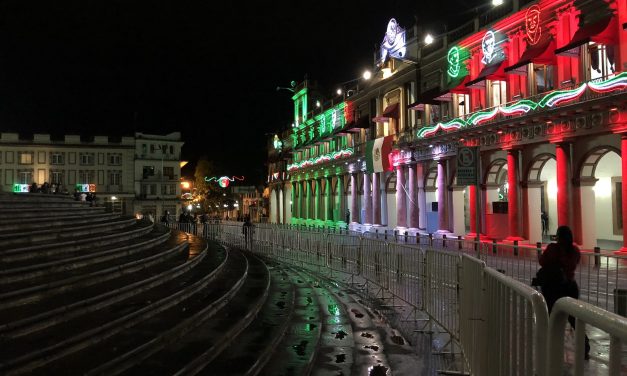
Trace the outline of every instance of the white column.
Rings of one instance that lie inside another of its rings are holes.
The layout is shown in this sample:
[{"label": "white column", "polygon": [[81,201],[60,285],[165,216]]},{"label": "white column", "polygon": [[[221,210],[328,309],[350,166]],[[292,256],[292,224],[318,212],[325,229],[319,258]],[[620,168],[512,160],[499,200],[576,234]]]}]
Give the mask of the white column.
[{"label": "white column", "polygon": [[425,230],[427,226],[426,211],[427,213],[426,194],[424,185],[425,173],[425,167],[424,163],[418,163],[416,166],[417,179],[418,203],[418,220],[419,218],[418,229]]},{"label": "white column", "polygon": [[[579,182],[580,186],[581,202],[580,201],[581,213],[582,249],[587,250],[593,250],[597,243],[596,220],[596,210],[595,193],[593,190],[594,185],[598,179],[591,178],[591,179],[582,180]],[[607,215],[611,215],[609,212]]]},{"label": "white column", "polygon": [[533,183],[527,182],[527,202],[528,204],[527,211],[529,227],[529,241],[532,245],[542,241],[542,232],[541,209],[541,196],[542,192],[540,183]]},{"label": "white column", "polygon": [[464,201],[464,195],[463,190],[466,188],[461,186],[459,187],[454,187],[452,193],[452,205],[449,207],[452,208],[453,215],[452,232],[456,235],[463,235],[466,233],[465,224]]}]

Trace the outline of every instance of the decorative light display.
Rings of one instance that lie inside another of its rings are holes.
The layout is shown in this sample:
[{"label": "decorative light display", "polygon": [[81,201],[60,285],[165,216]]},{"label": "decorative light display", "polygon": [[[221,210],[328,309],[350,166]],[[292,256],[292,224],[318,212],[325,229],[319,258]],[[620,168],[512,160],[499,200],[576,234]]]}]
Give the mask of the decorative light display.
[{"label": "decorative light display", "polygon": [[496,42],[494,32],[489,29],[484,36],[482,40],[482,51],[483,55],[482,62],[485,66],[491,63],[495,56],[495,48]]},{"label": "decorative light display", "polygon": [[425,127],[418,131],[417,138],[424,138],[435,134],[441,129],[445,131],[455,130],[470,126],[475,126],[494,118],[499,113],[509,116],[516,115],[522,115],[539,108],[551,108],[576,99],[580,97],[588,87],[593,91],[598,92],[609,92],[619,90],[627,89],[627,71],[620,74],[607,80],[593,83],[593,82],[584,83],[575,89],[554,91],[547,94],[537,102],[528,99],[524,99],[510,105],[499,106],[487,111],[480,111],[473,114],[466,120],[457,118],[445,123],[438,123],[429,127]]},{"label": "decorative light display", "polygon": [[245,177],[243,176],[234,176],[230,178],[226,176],[221,176],[223,177],[212,177],[210,178],[206,177],[203,179],[207,182],[217,181],[217,182],[221,188],[227,188],[230,184],[232,182],[236,180],[241,181],[243,181]]},{"label": "decorative light display", "polygon": [[534,4],[528,8],[525,17],[526,32],[527,38],[527,42],[531,45],[537,44],[540,39],[541,35],[540,16],[540,9],[538,5]]},{"label": "decorative light display", "polygon": [[75,187],[79,192],[96,192],[96,185],[94,184],[76,184]]},{"label": "decorative light display", "polygon": [[282,148],[282,143],[278,136],[278,135],[275,134],[273,140],[273,145],[274,149],[279,150]]},{"label": "decorative light display", "polygon": [[621,72],[621,73],[610,79],[600,82],[589,82],[588,86],[592,91],[600,93],[604,93],[627,88],[627,72]]},{"label": "decorative light display", "polygon": [[20,184],[16,183],[14,184],[13,185],[13,193],[27,193],[30,191],[29,188],[30,186],[27,184]]},{"label": "decorative light display", "polygon": [[294,128],[292,136],[294,147],[307,143],[328,135],[332,133],[336,130],[344,127],[347,121],[346,112],[347,102],[342,102],[314,117],[309,119],[303,123],[304,127]]},{"label": "decorative light display", "polygon": [[588,84],[584,83],[579,87],[571,90],[560,90],[554,91],[548,94],[541,99],[538,103],[539,106],[544,107],[553,107],[562,103],[570,101],[575,99],[582,95],[587,85]]},{"label": "decorative light display", "polygon": [[312,166],[322,163],[340,159],[351,156],[355,153],[351,147],[346,149],[330,153],[291,164],[287,165],[287,170],[290,171]]},{"label": "decorative light display", "polygon": [[406,52],[405,29],[401,28],[393,17],[388,23],[386,32],[381,45],[381,62],[384,62],[388,56],[393,58],[402,59],[406,56]]},{"label": "decorative light display", "polygon": [[447,60],[448,62],[448,67],[447,74],[452,78],[457,78],[460,74],[462,66],[462,61],[460,48],[457,46],[455,46],[448,50]]}]

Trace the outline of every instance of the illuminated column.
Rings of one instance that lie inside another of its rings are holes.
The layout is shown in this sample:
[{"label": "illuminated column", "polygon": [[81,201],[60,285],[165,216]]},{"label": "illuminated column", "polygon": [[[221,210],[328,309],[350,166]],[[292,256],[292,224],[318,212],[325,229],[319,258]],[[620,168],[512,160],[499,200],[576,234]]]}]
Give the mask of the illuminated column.
[{"label": "illuminated column", "polygon": [[397,228],[401,229],[405,229],[407,226],[407,199],[405,178],[403,165],[398,165],[396,168],[396,194],[397,224]]},{"label": "illuminated column", "polygon": [[468,196],[469,198],[469,215],[470,231],[467,235],[467,237],[476,237],[477,233],[476,222],[476,212],[477,208],[476,195],[477,186],[475,185],[468,186],[469,190]]},{"label": "illuminated column", "polygon": [[334,220],[333,215],[334,201],[332,195],[332,177],[327,175],[326,180],[326,185],[325,183],[326,189],[325,188],[326,194],[326,220],[328,221],[332,221]]},{"label": "illuminated column", "polygon": [[519,153],[518,150],[507,150],[508,178],[508,213],[509,235],[507,239],[512,241],[517,240],[523,240],[520,236],[520,221],[518,187],[518,157]]},{"label": "illuminated column", "polygon": [[345,212],[344,205],[345,201],[344,196],[344,178],[341,174],[336,177],[337,181],[336,192],[335,202],[335,206],[337,209],[337,218],[334,218],[335,221],[339,221],[344,222],[346,218],[345,217]]},{"label": "illuminated column", "polygon": [[526,183],[527,203],[528,238],[531,244],[543,241],[542,233],[541,206],[542,182],[533,182],[529,181]]},{"label": "illuminated column", "polygon": [[303,219],[310,219],[311,217],[312,191],[311,193],[312,187],[312,181],[310,180],[305,180],[304,182],[305,188],[305,192],[304,201],[303,205],[304,213]]},{"label": "illuminated column", "polygon": [[417,180],[416,165],[411,163],[408,167],[408,173],[409,177],[408,181],[409,191],[409,207],[408,216],[409,214],[408,224],[410,229],[415,231],[418,229],[419,221],[419,210],[417,200]]},{"label": "illuminated column", "polygon": [[[623,134],[621,137],[621,154],[622,166],[621,177],[627,177],[627,135]],[[622,223],[627,225],[627,181],[623,181],[621,185],[622,189],[621,195],[622,201]],[[627,231],[623,231],[623,246],[620,251],[623,252],[627,252]],[[623,229],[625,226],[623,224]]]},{"label": "illuminated column", "polygon": [[364,222],[365,225],[372,225],[372,206],[371,191],[370,174],[367,172],[363,172],[363,203],[365,211],[365,215]]},{"label": "illuminated column", "polygon": [[351,223],[358,223],[359,221],[358,205],[357,198],[358,193],[357,180],[357,173],[351,173],[351,206],[350,212],[351,218],[350,217]]},{"label": "illuminated column", "polygon": [[381,226],[381,196],[380,179],[381,173],[375,172],[372,176],[372,188],[373,186],[372,195],[372,201],[373,213],[372,224],[376,226]]},{"label": "illuminated column", "polygon": [[446,206],[447,180],[447,173],[446,168],[447,162],[444,158],[437,161],[437,184],[438,212],[438,232],[448,232],[448,222]]},{"label": "illuminated column", "polygon": [[579,204],[581,212],[581,225],[580,232],[581,246],[582,250],[593,250],[597,243],[596,222],[596,202],[594,188],[595,184],[598,179],[592,178],[578,180],[578,185],[580,200]]},{"label": "illuminated column", "polygon": [[557,184],[558,188],[557,195],[557,206],[558,226],[566,225],[567,226],[571,226],[570,189],[569,179],[570,177],[570,143],[558,143],[556,146],[556,156]]},{"label": "illuminated column", "polygon": [[424,185],[424,180],[425,176],[424,171],[425,167],[424,163],[419,163],[416,165],[417,173],[417,179],[418,201],[418,228],[421,230],[426,230],[427,225],[426,214],[427,210],[426,197],[426,193]]}]

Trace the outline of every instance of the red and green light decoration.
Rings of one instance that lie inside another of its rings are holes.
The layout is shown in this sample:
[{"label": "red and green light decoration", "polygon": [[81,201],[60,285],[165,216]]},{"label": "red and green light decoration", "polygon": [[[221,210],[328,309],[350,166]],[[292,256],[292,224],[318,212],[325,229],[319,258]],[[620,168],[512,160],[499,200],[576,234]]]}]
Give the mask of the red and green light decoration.
[{"label": "red and green light decoration", "polygon": [[207,182],[211,182],[216,181],[221,188],[227,188],[230,184],[231,182],[238,181],[242,181],[244,180],[244,176],[235,176],[231,177],[224,176],[220,177],[206,177],[203,179]]},{"label": "red and green light decoration", "polygon": [[313,117],[308,119],[302,123],[300,127],[294,127],[292,137],[294,146],[298,146],[333,133],[335,130],[343,128],[347,122],[352,118],[352,105],[349,105],[348,102],[342,102]]},{"label": "red and green light decoration", "polygon": [[627,88],[627,72],[623,72],[613,77],[604,81],[583,83],[579,87],[569,90],[559,90],[548,93],[537,102],[528,99],[524,99],[509,105],[504,105],[485,111],[480,111],[473,114],[465,120],[457,118],[445,123],[441,122],[429,127],[425,127],[418,131],[417,138],[423,138],[435,135],[439,130],[449,131],[477,125],[493,119],[500,113],[506,116],[522,115],[540,108],[552,108],[579,98],[585,92],[588,87],[592,92],[605,93],[619,90],[623,90]]},{"label": "red and green light decoration", "polygon": [[314,166],[318,164],[328,162],[345,158],[354,155],[354,152],[352,148],[348,148],[346,149],[326,154],[291,164],[287,165],[287,170],[290,171],[297,170],[302,168]]}]

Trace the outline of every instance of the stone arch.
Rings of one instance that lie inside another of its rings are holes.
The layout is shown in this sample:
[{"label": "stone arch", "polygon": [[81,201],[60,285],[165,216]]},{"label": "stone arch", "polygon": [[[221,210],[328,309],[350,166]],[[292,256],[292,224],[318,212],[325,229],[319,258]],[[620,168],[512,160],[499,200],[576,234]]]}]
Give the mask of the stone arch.
[{"label": "stone arch", "polygon": [[555,155],[548,153],[542,153],[535,157],[530,163],[527,172],[526,176],[528,181],[532,182],[541,181],[540,177],[543,169],[546,163],[551,159],[555,159]]},{"label": "stone arch", "polygon": [[499,184],[502,180],[504,174],[506,174],[507,168],[507,160],[502,158],[498,158],[491,162],[486,168],[484,173],[483,180],[484,184],[495,184],[493,185]]},{"label": "stone arch", "polygon": [[617,148],[610,146],[600,146],[593,149],[584,155],[577,171],[578,171],[577,176],[581,179],[591,179],[595,178],[595,173],[597,166],[599,162],[607,153],[611,152],[615,152],[619,156],[621,156],[621,152]]}]

